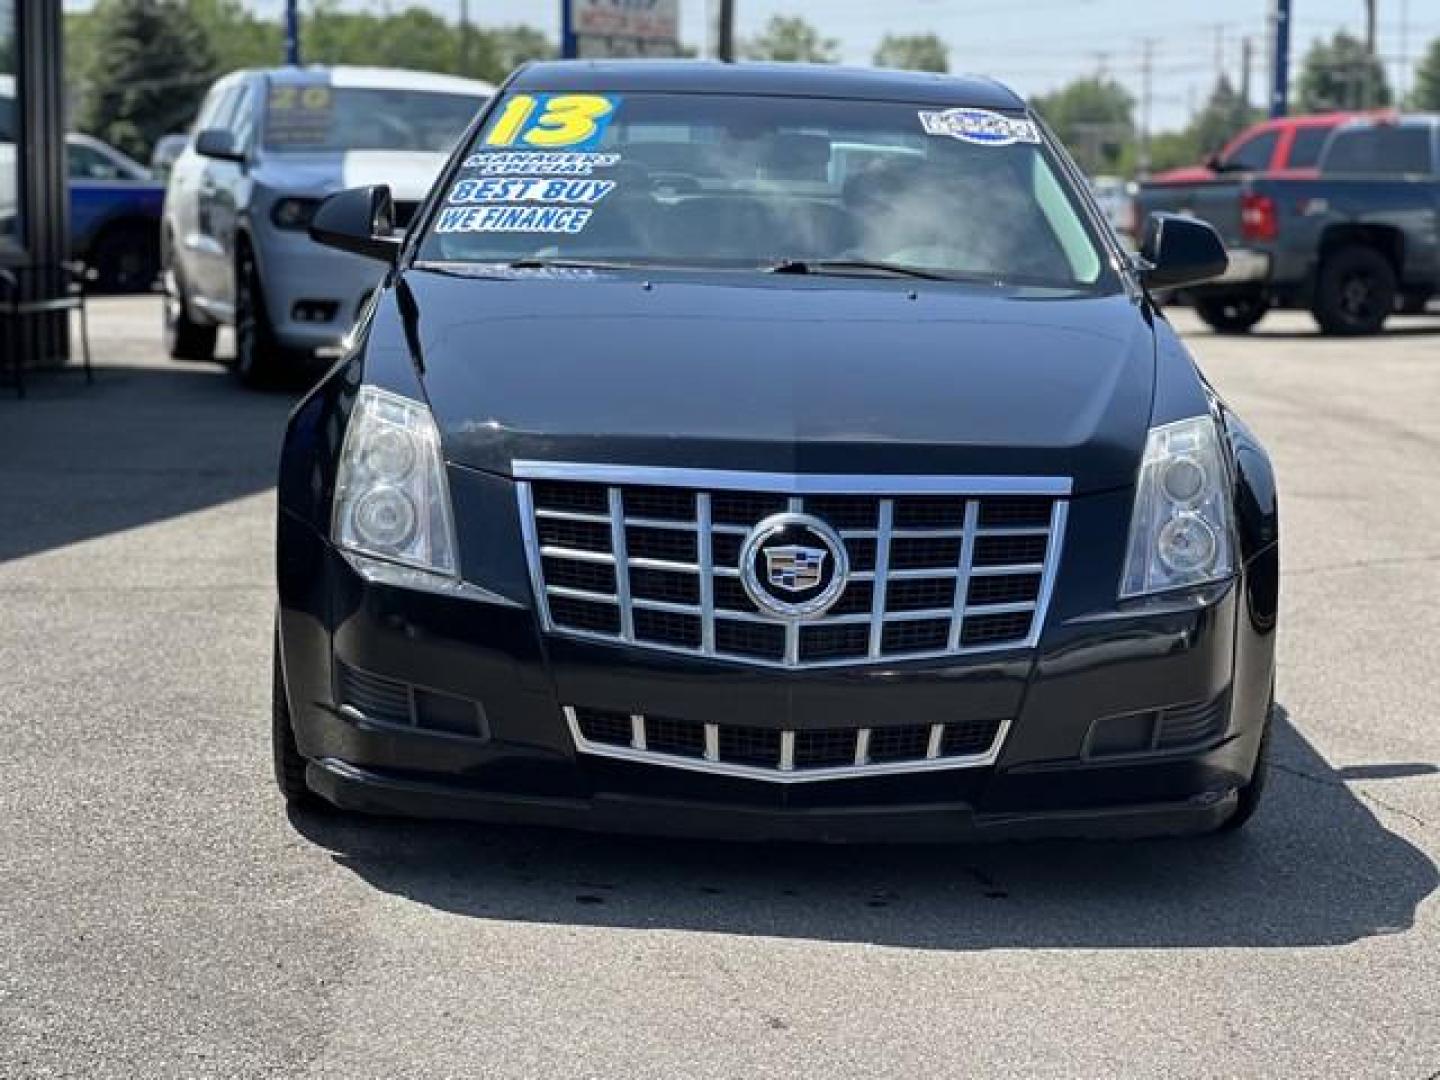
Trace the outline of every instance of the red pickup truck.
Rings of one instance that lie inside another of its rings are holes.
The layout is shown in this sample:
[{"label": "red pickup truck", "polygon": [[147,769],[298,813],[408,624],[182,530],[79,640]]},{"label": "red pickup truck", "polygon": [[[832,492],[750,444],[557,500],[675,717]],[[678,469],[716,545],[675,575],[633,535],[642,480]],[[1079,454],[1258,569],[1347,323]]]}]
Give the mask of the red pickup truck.
[{"label": "red pickup truck", "polygon": [[1263,173],[1274,176],[1295,178],[1314,175],[1322,148],[1328,136],[1336,127],[1363,114],[1338,112],[1325,114],[1281,117],[1260,122],[1245,129],[1202,164],[1167,171],[1148,178],[1147,183],[1153,185],[1204,183],[1223,174],[1246,173]]}]

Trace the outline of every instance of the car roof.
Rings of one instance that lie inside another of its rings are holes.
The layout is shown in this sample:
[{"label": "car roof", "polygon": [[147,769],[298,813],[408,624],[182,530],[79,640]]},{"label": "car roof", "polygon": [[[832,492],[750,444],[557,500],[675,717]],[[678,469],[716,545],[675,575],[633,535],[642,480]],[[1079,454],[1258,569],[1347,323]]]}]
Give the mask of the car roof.
[{"label": "car roof", "polygon": [[1417,113],[1397,115],[1391,114],[1355,116],[1341,126],[1347,129],[1374,127],[1433,127],[1440,123],[1440,114]]},{"label": "car roof", "polygon": [[491,95],[496,91],[494,85],[484,81],[446,74],[393,68],[340,65],[331,66],[312,65],[301,67],[284,67],[266,70],[261,73],[274,82],[311,81],[318,77],[326,77],[332,86],[377,89],[401,89],[483,96]]},{"label": "car roof", "polygon": [[872,100],[1016,110],[1025,108],[1024,101],[1006,86],[988,78],[829,65],[788,63],[729,63],[717,61],[669,60],[633,61],[539,61],[522,68],[514,77],[513,87],[536,91],[569,90],[581,91],[738,94]]}]

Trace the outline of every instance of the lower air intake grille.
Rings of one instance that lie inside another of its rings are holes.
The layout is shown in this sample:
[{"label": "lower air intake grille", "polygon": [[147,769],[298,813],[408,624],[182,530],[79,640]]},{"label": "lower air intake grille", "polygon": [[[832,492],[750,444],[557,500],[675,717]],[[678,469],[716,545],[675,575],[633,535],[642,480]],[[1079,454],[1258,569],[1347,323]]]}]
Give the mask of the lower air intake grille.
[{"label": "lower air intake grille", "polygon": [[369,722],[408,727],[424,731],[478,738],[488,737],[484,712],[479,703],[470,699],[426,689],[357,669],[341,661],[337,661],[337,688],[339,705],[358,711]]},{"label": "lower air intake grille", "polygon": [[578,750],[582,753],[736,776],[782,782],[861,777],[885,773],[982,766],[995,762],[1008,725],[1004,720],[972,720],[866,728],[781,729],[744,725],[718,724],[584,707],[566,707],[564,711]]}]

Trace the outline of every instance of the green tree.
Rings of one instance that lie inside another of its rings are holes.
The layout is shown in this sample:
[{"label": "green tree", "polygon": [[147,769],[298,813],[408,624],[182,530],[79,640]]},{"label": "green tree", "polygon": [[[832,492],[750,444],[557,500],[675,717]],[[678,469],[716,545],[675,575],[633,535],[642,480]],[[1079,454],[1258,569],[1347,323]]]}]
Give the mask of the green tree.
[{"label": "green tree", "polygon": [[1162,132],[1152,136],[1150,143],[1150,172],[1159,172],[1199,162],[1204,156],[1196,141],[1192,127],[1188,126],[1183,130]]},{"label": "green tree", "polygon": [[885,35],[874,56],[875,66],[920,71],[945,72],[949,70],[949,49],[933,32],[919,35]]},{"label": "green tree", "polygon": [[483,77],[498,82],[516,68],[531,60],[553,58],[558,50],[541,31],[527,26],[510,26],[482,32],[490,41],[494,58],[494,66],[488,71],[481,73]]},{"label": "green tree", "polygon": [[835,63],[838,58],[838,41],[822,37],[818,30],[801,17],[772,16],[760,35],[746,43],[745,54],[749,59],[791,62]]},{"label": "green tree", "polygon": [[1419,111],[1440,111],[1440,37],[1436,37],[1431,43],[1423,59],[1417,68],[1415,74],[1416,81],[1409,100],[1409,108]]},{"label": "green tree", "polygon": [[1133,158],[1135,138],[1134,99],[1122,85],[1105,75],[1094,75],[1074,80],[1054,92],[1033,98],[1032,104],[1069,149],[1082,169],[1091,174],[1128,172]]},{"label": "green tree", "polygon": [[460,68],[460,42],[458,30],[433,12],[417,7],[409,7],[393,13],[376,14],[341,10],[338,0],[317,0],[302,24],[302,51],[306,61],[319,64],[356,64],[418,69],[454,73]]},{"label": "green tree", "polygon": [[1243,129],[1262,117],[1261,111],[1253,108],[1241,98],[1227,76],[1221,75],[1204,107],[1191,121],[1187,128],[1199,158],[1216,153],[1232,138]]},{"label": "green tree", "polygon": [[242,0],[186,0],[186,4],[193,18],[204,28],[215,56],[218,71],[225,73],[242,68],[270,67],[283,61],[283,29],[279,21],[262,19],[253,14]]},{"label": "green tree", "polygon": [[218,69],[207,34],[180,0],[99,0],[91,17],[95,54],[90,58],[86,90],[76,111],[80,128],[143,160],[159,137],[187,126]]},{"label": "green tree", "polygon": [[1323,112],[1388,106],[1393,99],[1383,66],[1377,57],[1370,53],[1360,40],[1341,30],[1328,41],[1315,41],[1305,56],[1298,82],[1297,103],[1303,112]]}]

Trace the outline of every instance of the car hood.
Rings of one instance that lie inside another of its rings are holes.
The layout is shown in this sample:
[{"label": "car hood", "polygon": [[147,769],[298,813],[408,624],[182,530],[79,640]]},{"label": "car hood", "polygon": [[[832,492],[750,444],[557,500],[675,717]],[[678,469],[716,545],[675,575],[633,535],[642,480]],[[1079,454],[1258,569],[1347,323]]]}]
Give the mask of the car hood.
[{"label": "car hood", "polygon": [[1137,303],[1127,296],[1062,297],[870,279],[640,276],[541,272],[481,278],[411,270],[397,292],[388,289],[372,332],[399,349],[407,339],[401,309],[413,311],[408,347],[421,354],[426,390],[449,461],[505,475],[517,458],[790,472],[1067,476],[1080,492],[1132,484],[1148,426],[1155,371],[1154,333]]},{"label": "car hood", "polygon": [[415,151],[348,151],[343,153],[271,155],[262,165],[259,180],[282,194],[316,193],[326,194],[343,189],[371,185],[388,185],[397,201],[418,202],[425,198],[447,159],[447,154]]}]

